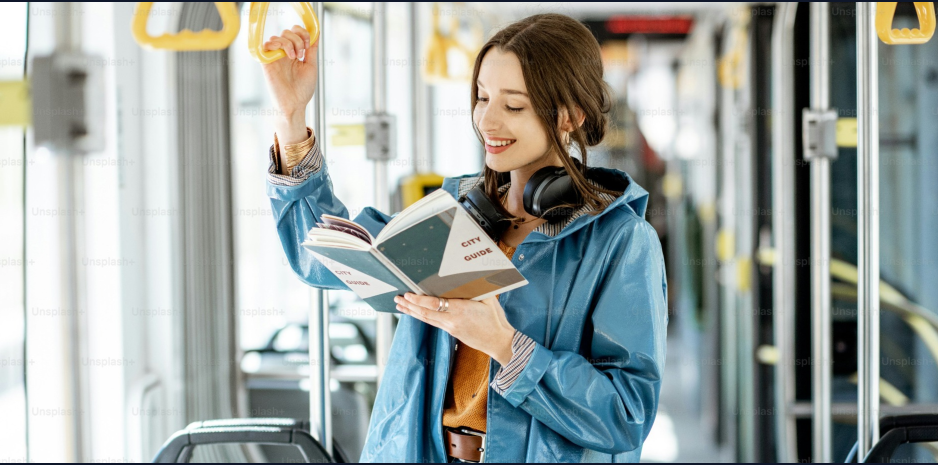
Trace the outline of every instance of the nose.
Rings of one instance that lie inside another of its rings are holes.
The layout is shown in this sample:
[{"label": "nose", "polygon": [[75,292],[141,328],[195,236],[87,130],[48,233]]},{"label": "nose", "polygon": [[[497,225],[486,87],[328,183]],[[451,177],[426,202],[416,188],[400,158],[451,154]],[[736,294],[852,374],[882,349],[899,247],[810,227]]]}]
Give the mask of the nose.
[{"label": "nose", "polygon": [[493,110],[493,105],[490,103],[484,106],[477,105],[475,113],[476,121],[476,125],[482,133],[497,133],[501,126],[501,119],[497,114],[498,112]]}]

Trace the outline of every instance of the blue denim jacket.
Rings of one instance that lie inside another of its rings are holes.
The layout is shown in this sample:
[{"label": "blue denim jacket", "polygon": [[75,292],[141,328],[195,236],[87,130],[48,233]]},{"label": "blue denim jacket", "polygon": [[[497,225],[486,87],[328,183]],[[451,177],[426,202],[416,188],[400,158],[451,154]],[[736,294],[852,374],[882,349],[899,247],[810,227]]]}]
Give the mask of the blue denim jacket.
[{"label": "blue denim jacket", "polygon": [[[511,261],[531,284],[503,293],[499,300],[511,325],[537,343],[518,379],[501,395],[491,389],[488,396],[485,462],[639,462],[642,445],[655,419],[666,352],[667,303],[665,269],[660,242],[654,229],[644,219],[648,194],[625,173],[613,169],[590,168],[604,186],[618,186],[625,191],[600,213],[591,216],[586,206],[561,225],[541,225],[519,244]],[[397,327],[383,380],[377,395],[361,462],[447,462],[443,439],[442,412],[454,345],[452,335],[405,315]],[[295,273],[313,287],[348,290],[346,286],[299,245],[323,213],[349,218],[347,208],[335,197],[326,163],[318,163],[315,170],[296,186],[267,185],[282,246]],[[392,217],[369,207],[353,219],[376,236]],[[478,181],[478,174],[446,179],[442,188],[456,197]],[[501,366],[492,359],[489,382]]]}]

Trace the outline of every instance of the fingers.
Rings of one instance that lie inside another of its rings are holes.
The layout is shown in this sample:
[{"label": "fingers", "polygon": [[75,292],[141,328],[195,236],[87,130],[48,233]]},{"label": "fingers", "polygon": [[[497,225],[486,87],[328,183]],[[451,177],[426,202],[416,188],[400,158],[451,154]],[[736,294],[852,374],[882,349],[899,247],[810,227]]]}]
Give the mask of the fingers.
[{"label": "fingers", "polygon": [[434,326],[444,329],[445,322],[442,318],[446,317],[435,311],[408,301],[407,299],[399,297],[395,297],[395,301],[397,304],[397,309],[403,313],[404,313]]},{"label": "fingers", "polygon": [[[405,293],[404,296],[405,300],[422,307],[435,311],[439,308],[441,301],[439,297],[433,296],[418,295],[411,293]],[[452,300],[450,300],[450,309],[452,309]]]},{"label": "fingers", "polygon": [[284,30],[280,36],[272,36],[264,45],[264,49],[270,51],[282,49],[290,59],[305,58],[305,50],[309,48],[309,33],[299,26],[295,26],[290,30]]},{"label": "fingers", "polygon": [[291,30],[284,30],[280,36],[289,41],[292,45],[294,52],[293,56],[287,55],[291,58],[302,58],[302,54],[306,48],[304,39],[299,35]]},{"label": "fingers", "polygon": [[310,45],[311,36],[307,30],[301,26],[295,24],[291,29],[291,31],[302,39],[304,44],[303,47],[304,49],[308,49]]},{"label": "fingers", "polygon": [[287,56],[292,59],[296,56],[294,47],[292,43],[288,40],[278,36],[272,36],[269,41],[264,43],[264,50],[271,51],[283,49]]}]

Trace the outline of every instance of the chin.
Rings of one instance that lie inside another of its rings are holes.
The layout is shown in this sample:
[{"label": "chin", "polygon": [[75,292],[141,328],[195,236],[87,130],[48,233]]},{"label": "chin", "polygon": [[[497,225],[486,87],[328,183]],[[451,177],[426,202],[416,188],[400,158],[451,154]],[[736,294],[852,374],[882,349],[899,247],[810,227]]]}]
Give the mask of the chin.
[{"label": "chin", "polygon": [[501,156],[501,154],[495,155],[486,152],[485,157],[485,164],[490,169],[500,173],[505,172],[510,172],[524,165],[516,163]]}]

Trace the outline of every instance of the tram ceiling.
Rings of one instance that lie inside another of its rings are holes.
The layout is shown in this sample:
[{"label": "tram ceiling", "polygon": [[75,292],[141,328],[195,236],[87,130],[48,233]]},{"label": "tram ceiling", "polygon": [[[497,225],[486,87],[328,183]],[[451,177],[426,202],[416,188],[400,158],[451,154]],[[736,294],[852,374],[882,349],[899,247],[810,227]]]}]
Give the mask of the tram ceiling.
[{"label": "tram ceiling", "polygon": [[[732,2],[615,2],[611,3],[603,2],[540,2],[536,3],[516,2],[504,2],[496,4],[499,11],[523,16],[537,13],[558,12],[581,18],[596,18],[619,14],[692,14],[726,10]],[[493,8],[493,4],[479,3],[479,8],[488,9]]]}]

